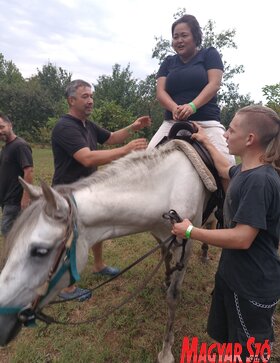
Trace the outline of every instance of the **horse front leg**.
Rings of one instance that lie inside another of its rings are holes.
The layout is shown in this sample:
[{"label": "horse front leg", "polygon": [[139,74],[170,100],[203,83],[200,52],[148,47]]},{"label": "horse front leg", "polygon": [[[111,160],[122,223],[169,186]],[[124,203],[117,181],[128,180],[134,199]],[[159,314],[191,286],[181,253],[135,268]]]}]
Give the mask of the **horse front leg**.
[{"label": "horse front leg", "polygon": [[201,248],[202,253],[201,260],[203,263],[207,263],[209,259],[208,254],[209,247],[207,243],[203,243],[201,247]]},{"label": "horse front leg", "polygon": [[[163,257],[164,255],[165,273],[165,280],[163,286],[166,289],[170,286],[172,270],[171,265],[173,254],[166,246],[162,246],[161,249],[161,253]],[[156,239],[158,243],[161,243],[161,240],[153,234],[152,234],[155,239]]]},{"label": "horse front leg", "polygon": [[164,258],[165,268],[165,288],[168,289],[170,285],[171,281],[171,276],[172,272],[171,263],[173,255],[170,251],[166,251],[168,250],[164,248],[162,248],[162,254],[166,257]]},{"label": "horse front leg", "polygon": [[[180,297],[180,293],[186,270],[187,266],[187,262],[191,251],[191,240],[189,240],[187,246],[186,245],[185,257],[183,262],[184,266],[182,270],[180,271],[177,270],[172,273],[171,277],[171,281],[170,285],[168,289],[166,298],[168,307],[168,314],[165,332],[162,350],[158,355],[158,363],[174,363],[175,361],[174,357],[172,353],[172,348],[174,341],[174,334],[173,329],[174,325],[176,308]],[[177,248],[175,252],[175,261],[176,263],[180,261],[182,248]]]}]

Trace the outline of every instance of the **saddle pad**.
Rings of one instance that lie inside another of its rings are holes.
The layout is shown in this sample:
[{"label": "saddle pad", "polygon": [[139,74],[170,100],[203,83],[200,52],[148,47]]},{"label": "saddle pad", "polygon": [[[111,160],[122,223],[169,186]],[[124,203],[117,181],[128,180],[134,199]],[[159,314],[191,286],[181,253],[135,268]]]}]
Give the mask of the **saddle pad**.
[{"label": "saddle pad", "polygon": [[179,150],[184,153],[191,162],[197,171],[203,182],[205,186],[210,192],[214,192],[217,190],[217,186],[214,178],[212,174],[207,167],[199,155],[191,144],[182,140],[175,139],[170,141],[170,143],[174,143],[175,148]]}]

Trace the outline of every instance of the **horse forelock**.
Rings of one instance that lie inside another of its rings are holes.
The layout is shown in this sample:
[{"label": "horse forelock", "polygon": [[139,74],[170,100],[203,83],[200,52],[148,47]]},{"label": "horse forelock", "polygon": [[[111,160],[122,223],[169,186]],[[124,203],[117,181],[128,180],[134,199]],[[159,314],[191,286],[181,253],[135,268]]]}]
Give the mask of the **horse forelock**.
[{"label": "horse forelock", "polygon": [[94,185],[100,183],[104,185],[109,184],[114,184],[117,178],[121,178],[126,179],[132,176],[135,177],[139,176],[144,177],[149,177],[149,174],[152,168],[158,167],[160,162],[171,153],[178,149],[177,144],[170,142],[156,149],[152,149],[141,151],[135,151],[103,167],[89,176],[71,184],[55,186],[55,189],[62,194],[68,194]]}]

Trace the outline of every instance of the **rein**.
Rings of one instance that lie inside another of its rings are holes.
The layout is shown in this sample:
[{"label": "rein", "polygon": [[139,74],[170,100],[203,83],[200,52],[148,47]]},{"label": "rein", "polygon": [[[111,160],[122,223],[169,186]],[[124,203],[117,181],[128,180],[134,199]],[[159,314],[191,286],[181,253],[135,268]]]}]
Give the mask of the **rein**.
[{"label": "rein", "polygon": [[[177,270],[181,271],[184,266],[183,259],[184,261],[185,251],[186,245],[188,240],[185,238],[180,246],[177,241],[176,236],[169,236],[165,241],[161,242],[155,247],[142,256],[124,269],[117,275],[110,278],[98,285],[92,289],[88,289],[92,292],[107,284],[113,280],[117,278],[138,264],[168,243],[169,244],[164,253],[161,259],[149,275],[143,280],[141,285],[132,293],[120,303],[112,308],[105,314],[84,321],[74,322],[64,322],[57,320],[50,316],[46,314],[41,310],[36,313],[36,317],[40,320],[48,325],[52,323],[62,325],[70,325],[75,326],[84,324],[93,323],[97,321],[102,320],[106,318],[129,302],[134,298],[142,291],[157,272],[162,264],[166,258],[169,252],[172,245],[177,243],[177,245],[182,247],[182,252],[180,260],[169,272],[169,276],[170,275]],[[167,219],[173,224],[182,221],[182,219],[175,210],[171,210],[167,213],[165,213],[161,216],[165,219]],[[64,301],[54,301],[49,303],[48,305],[51,305],[67,303],[75,298]]]},{"label": "rein", "polygon": [[[147,252],[135,261],[129,265],[121,271],[116,275],[110,278],[91,289],[87,289],[92,292],[97,290],[98,289],[114,280],[122,275],[151,255],[170,240],[171,244],[177,242],[171,238],[175,236],[171,236],[168,238],[163,242],[161,242],[156,246]],[[48,304],[49,305],[63,304],[74,300],[77,298],[71,298],[73,299],[69,299],[60,301],[53,301]]]},{"label": "rein", "polygon": [[[18,314],[18,320],[27,327],[31,327],[36,325],[36,318],[47,324],[74,325],[79,325],[93,322],[104,319],[130,301],[142,291],[157,272],[167,256],[173,244],[177,243],[176,236],[172,235],[142,256],[120,272],[118,275],[114,276],[92,289],[91,292],[110,282],[124,273],[167,244],[168,245],[161,259],[149,275],[144,279],[142,283],[128,298],[124,299],[121,303],[110,309],[108,313],[102,315],[89,320],[73,323],[59,321],[50,316],[46,315],[42,311],[38,309],[39,303],[46,299],[52,289],[59,281],[66,271],[70,273],[70,284],[80,280],[76,265],[76,245],[78,237],[78,232],[76,220],[76,215],[74,212],[75,201],[73,196],[67,200],[69,207],[69,213],[67,221],[67,226],[64,238],[59,247],[55,261],[48,275],[47,281],[37,289],[37,295],[33,302],[24,307],[0,307],[0,315]],[[175,211],[171,210],[163,215],[163,218],[168,219],[173,223],[181,221],[181,219]],[[185,253],[186,239],[182,244],[182,255],[180,261],[170,272],[170,274],[176,270],[180,270],[184,267],[182,263]],[[66,301],[54,301],[49,303],[49,305],[65,303],[75,299],[70,299]],[[58,268],[63,258],[63,263],[58,271]]]},{"label": "rein", "polygon": [[[157,272],[161,266],[165,259],[170,249],[176,240],[176,236],[170,236],[164,241],[159,244],[136,261],[123,270],[117,275],[107,280],[90,291],[92,291],[97,289],[109,282],[118,277],[131,268],[140,262],[166,244],[169,243],[169,244],[159,263],[155,266],[151,273],[143,280],[141,285],[138,288],[119,304],[111,308],[107,313],[84,321],[74,322],[63,322],[55,319],[45,314],[41,311],[36,312],[36,317],[43,322],[49,325],[50,324],[69,325],[73,326],[85,324],[89,323],[93,323],[99,320],[103,320],[120,308],[129,302],[138,295],[142,291]],[[48,305],[60,303],[65,303],[58,301],[56,302],[52,302]],[[67,302],[72,300],[68,300]]]}]

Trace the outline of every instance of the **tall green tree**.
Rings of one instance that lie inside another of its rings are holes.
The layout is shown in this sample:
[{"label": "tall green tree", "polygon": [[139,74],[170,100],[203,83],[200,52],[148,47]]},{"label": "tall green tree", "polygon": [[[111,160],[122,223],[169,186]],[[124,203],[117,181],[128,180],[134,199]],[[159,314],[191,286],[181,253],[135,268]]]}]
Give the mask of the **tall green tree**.
[{"label": "tall green tree", "polygon": [[122,69],[119,64],[115,64],[112,68],[112,74],[108,76],[109,75],[103,75],[98,78],[97,82],[94,86],[95,93],[94,94],[95,106],[99,107],[100,103],[104,101],[114,101],[120,106],[124,109],[130,111],[130,109],[135,102],[137,102],[137,95],[138,81],[132,77],[132,71],[130,70],[130,66],[128,63],[127,67]]},{"label": "tall green tree", "polygon": [[66,87],[71,81],[72,74],[62,68],[57,66],[50,62],[49,62],[43,66],[41,70],[37,69],[37,74],[30,79],[30,81],[34,81],[38,83],[42,89],[47,95],[53,106],[53,111],[48,117],[58,117],[62,114],[67,110],[67,105],[65,99],[65,91]]},{"label": "tall green tree", "polygon": [[[115,64],[112,68],[112,75],[103,75],[98,78],[96,84],[94,84],[94,102],[93,119],[104,127],[112,131],[125,127],[138,117],[149,112],[149,107],[145,102],[146,99],[145,92],[149,92],[149,87],[142,92],[143,83],[134,78],[129,64],[123,69],[119,64]],[[139,131],[138,136],[142,136],[149,137],[147,129]]]},{"label": "tall green tree", "polygon": [[251,104],[255,102],[251,99],[249,95],[238,95],[238,96],[234,101],[234,99],[230,102],[221,107],[221,118],[223,125],[227,128],[234,116],[238,109],[242,108]]},{"label": "tall green tree", "polygon": [[0,53],[0,109],[6,114],[11,117],[15,131],[20,134],[24,133],[31,138],[34,133],[47,119],[49,113],[52,105],[45,92],[43,91],[38,83],[32,82],[25,80],[16,66],[10,61],[5,60],[3,55]]},{"label": "tall green tree", "polygon": [[15,83],[19,85],[23,83],[24,83],[24,79],[19,70],[13,62],[5,60],[5,59],[2,53],[0,53],[0,84],[15,84]]},{"label": "tall green tree", "polygon": [[267,106],[271,108],[276,112],[277,112],[280,117],[280,82],[272,85],[267,85],[262,88],[262,92],[267,101],[266,107]]},{"label": "tall green tree", "polygon": [[134,116],[130,112],[126,110],[120,105],[115,102],[117,101],[109,101],[105,100],[99,102],[99,107],[95,107],[92,114],[94,121],[105,128],[111,131],[115,131],[125,127],[132,121]]},{"label": "tall green tree", "polygon": [[23,82],[19,88],[17,83],[9,84],[0,84],[0,107],[4,113],[8,114],[11,118],[16,132],[20,134],[25,133],[25,135],[30,135],[29,142],[40,127],[44,126],[49,116],[52,112],[52,104],[47,94],[43,91],[38,83],[34,82]]}]

